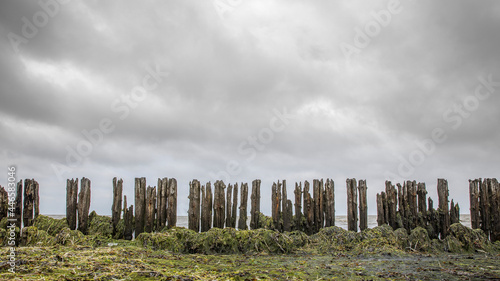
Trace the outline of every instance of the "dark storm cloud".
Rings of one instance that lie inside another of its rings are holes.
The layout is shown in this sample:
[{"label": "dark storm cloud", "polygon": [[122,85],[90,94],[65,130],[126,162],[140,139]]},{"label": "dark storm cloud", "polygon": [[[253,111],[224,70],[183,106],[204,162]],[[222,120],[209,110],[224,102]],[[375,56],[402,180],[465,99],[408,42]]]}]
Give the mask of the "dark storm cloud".
[{"label": "dark storm cloud", "polygon": [[[125,194],[132,196],[133,177],[147,176],[149,185],[155,185],[157,177],[177,177],[180,187],[180,215],[184,214],[187,183],[195,177],[206,183],[228,172],[228,163],[238,163],[240,171],[230,176],[231,182],[262,178],[265,191],[277,178],[290,182],[332,177],[337,183],[337,213],[344,213],[344,182],[347,177],[367,178],[371,213],[375,210],[372,198],[383,186],[388,171],[400,177],[426,181],[432,195],[437,177],[449,178],[451,196],[457,199],[465,210],[468,203],[466,192],[468,177],[495,176],[500,149],[497,126],[500,86],[499,59],[500,39],[495,33],[500,21],[500,5],[493,1],[477,3],[462,1],[382,1],[337,3],[326,1],[246,1],[221,15],[210,1],[155,1],[129,2],[71,1],[57,6],[58,10],[32,38],[14,48],[8,34],[23,36],[23,26],[42,10],[39,2],[3,1],[0,5],[0,140],[2,165],[17,164],[21,177],[35,177],[42,185],[42,213],[64,213],[64,206],[56,203],[64,200],[65,181],[58,181],[53,165],[68,168],[61,178],[89,177],[93,184],[92,207],[100,213],[109,213],[111,178],[116,176],[125,178]],[[392,15],[389,23],[348,61],[341,48],[342,43],[353,44],[358,27],[362,31],[373,16],[391,5],[399,5],[401,11]],[[398,175],[398,167],[431,136],[435,128],[441,128],[447,137],[443,144],[438,144],[409,175]],[[82,132],[96,132],[103,120],[110,120],[113,131],[102,135],[90,154],[73,166],[67,162],[68,154],[89,138]],[[476,109],[463,112],[478,86],[483,84],[478,78],[494,80],[490,97],[479,101]],[[140,100],[133,100],[134,89],[144,86],[144,78],[160,72],[157,85]],[[269,142],[259,141],[273,126],[278,112],[291,114],[281,131],[273,131]],[[47,0],[40,3],[58,3]]]}]

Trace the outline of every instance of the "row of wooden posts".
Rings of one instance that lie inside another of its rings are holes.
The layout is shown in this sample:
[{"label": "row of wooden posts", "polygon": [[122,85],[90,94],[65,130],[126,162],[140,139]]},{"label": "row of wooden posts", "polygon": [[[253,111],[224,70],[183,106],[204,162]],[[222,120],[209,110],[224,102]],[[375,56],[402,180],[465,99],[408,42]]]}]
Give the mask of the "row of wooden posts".
[{"label": "row of wooden posts", "polygon": [[[432,198],[427,198],[426,184],[409,181],[394,186],[390,181],[386,181],[385,191],[377,194],[377,225],[389,224],[392,228],[404,228],[409,231],[419,226],[426,228],[431,238],[446,237],[452,224],[460,221],[458,204],[448,201],[448,181],[438,178],[438,208],[434,210]],[[146,186],[146,178],[135,178],[134,206],[127,204],[127,197],[123,195],[123,180],[113,178],[113,188],[112,223],[114,232],[118,231],[117,225],[123,218],[124,226],[123,235],[126,240],[143,232],[159,231],[166,227],[170,228],[177,225],[177,181],[173,178],[158,179],[157,187]],[[312,194],[309,182],[295,183],[293,208],[292,200],[288,199],[286,180],[273,183],[271,193],[272,210],[271,223],[265,226],[281,231],[301,230],[309,234],[317,232],[322,228],[335,225],[335,207],[334,182],[330,178],[325,181],[316,179],[312,183]],[[221,228],[228,227],[247,229],[248,183],[226,185],[221,181],[215,181],[213,190],[210,182],[204,185],[195,179],[189,183],[189,193],[188,228],[197,231],[207,231],[213,227]],[[496,179],[477,179],[469,181],[471,225],[473,229],[481,228],[492,241],[500,240],[500,186]],[[39,211],[39,184],[33,178],[18,182],[15,189],[16,199],[10,206],[6,189],[0,186],[0,219],[4,217],[15,218],[19,225],[31,226]],[[67,180],[66,217],[69,227],[87,234],[91,193],[91,181],[82,177],[78,191],[78,179]],[[367,185],[365,180],[347,179],[347,220],[348,230],[356,231],[363,230],[368,227],[367,216]],[[264,227],[263,217],[260,211],[260,180],[253,180],[251,193],[250,230]],[[240,200],[238,208],[238,193]],[[239,208],[239,221],[237,214]]]},{"label": "row of wooden posts", "polygon": [[404,228],[409,231],[417,227],[421,227],[426,228],[430,238],[446,237],[448,233],[450,225],[460,221],[459,214],[459,206],[452,201],[448,207],[449,202],[448,199],[449,193],[447,180],[442,179],[438,179],[437,189],[438,193],[438,209],[434,210],[432,198],[427,198],[427,192],[425,183],[418,183],[415,181],[407,181],[402,184],[396,184],[397,188],[389,181],[386,181],[386,185],[385,192],[377,193],[377,219],[378,225],[386,224],[390,225],[393,229]]},{"label": "row of wooden posts", "polygon": [[487,236],[489,236],[491,241],[500,241],[500,186],[498,180],[494,178],[492,179],[481,179],[469,180],[470,207],[471,221],[471,227],[475,229],[479,228],[483,230]]},{"label": "row of wooden posts", "polygon": [[[5,217],[15,221],[16,225],[21,226],[21,222],[25,226],[29,226],[33,225],[34,220],[39,214],[40,199],[39,194],[39,183],[33,179],[24,179],[24,186],[22,179],[14,186],[7,188],[7,191],[4,187],[0,186],[0,220]],[[11,198],[11,202],[9,202],[9,195],[15,194],[15,198]]]}]

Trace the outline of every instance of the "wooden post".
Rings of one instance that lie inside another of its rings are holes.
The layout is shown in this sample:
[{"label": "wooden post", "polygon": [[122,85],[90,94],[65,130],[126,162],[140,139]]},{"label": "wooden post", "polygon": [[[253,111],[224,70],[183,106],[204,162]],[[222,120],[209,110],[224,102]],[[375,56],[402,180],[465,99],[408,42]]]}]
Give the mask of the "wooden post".
[{"label": "wooden post", "polygon": [[133,221],[133,205],[131,205],[127,210],[127,198],[128,197],[124,196],[124,207],[123,212],[124,212],[123,216],[124,224],[124,230],[123,235],[125,240],[132,240],[133,228],[132,229]]},{"label": "wooden post", "polygon": [[83,176],[80,183],[80,192],[78,198],[78,228],[83,234],[87,234],[88,226],[88,218],[90,206],[91,192],[91,181]]},{"label": "wooden post", "polygon": [[156,187],[154,187],[148,186],[146,192],[146,205],[145,226],[145,232],[150,233],[154,231],[156,212],[156,206],[157,196]]},{"label": "wooden post", "polygon": [[232,212],[231,216],[230,227],[235,228],[236,228],[237,209],[238,197],[237,198],[238,192],[238,185],[236,182],[233,189],[233,196],[231,214]]},{"label": "wooden post", "polygon": [[450,223],[452,224],[461,222],[460,221],[460,212],[459,214],[460,209],[458,203],[456,204],[454,204],[453,198],[450,204]]},{"label": "wooden post", "polygon": [[385,221],[385,217],[383,203],[381,194],[377,193],[376,197],[377,207],[377,222],[378,226],[380,226],[386,223]]},{"label": "wooden post", "polygon": [[360,231],[362,231],[368,228],[367,215],[367,189],[366,180],[359,180],[358,188],[359,192],[359,214],[360,220],[359,225]]},{"label": "wooden post", "polygon": [[397,221],[397,202],[398,196],[395,188],[390,181],[386,181],[385,183],[386,187],[385,196],[386,194],[387,206],[387,211],[388,211],[386,219],[388,224],[394,229],[398,228]]},{"label": "wooden post", "polygon": [[411,211],[411,215],[410,219],[411,229],[415,228],[418,216],[417,203],[417,185],[416,181],[408,181],[408,195],[409,207]]},{"label": "wooden post", "polygon": [[157,207],[157,220],[156,227],[157,231],[161,231],[166,225],[167,216],[168,196],[168,178],[164,177],[163,179],[158,178],[157,193],[157,200],[158,198]]},{"label": "wooden post", "polygon": [[168,201],[167,206],[167,228],[171,228],[176,226],[177,218],[177,182],[175,178],[170,178],[168,183],[167,190]]},{"label": "wooden post", "polygon": [[500,186],[498,181],[494,178],[495,179],[491,179],[491,186],[492,190],[491,197],[490,199],[492,203],[491,206],[491,238],[490,236],[491,242],[493,242],[500,241]]},{"label": "wooden post", "polygon": [[397,185],[398,201],[398,212],[400,216],[402,224],[403,224],[402,227],[406,229],[406,212],[405,203],[406,205],[405,198],[405,192],[403,188],[400,183],[395,184]]},{"label": "wooden post", "polygon": [[278,195],[278,191],[279,187],[276,183],[273,183],[272,188],[271,200],[272,204],[272,217],[273,225],[275,230],[279,230],[279,211],[280,203]]},{"label": "wooden post", "polygon": [[34,181],[34,194],[33,192],[34,198],[34,217],[35,219],[38,217],[39,213],[40,202],[39,191],[39,183],[36,181]]},{"label": "wooden post", "polygon": [[135,232],[135,237],[137,237],[144,231],[145,223],[145,217],[146,210],[145,212],[146,202],[146,177],[140,178],[135,178]]},{"label": "wooden post", "polygon": [[252,182],[251,207],[251,215],[250,228],[253,229],[258,229],[260,226],[260,218],[259,220],[260,214],[260,188],[261,180],[257,179]]},{"label": "wooden post", "polygon": [[72,179],[71,180],[67,179],[67,186],[66,209],[66,218],[68,225],[71,230],[75,230],[77,225],[77,216],[78,182],[78,177],[76,180]]},{"label": "wooden post", "polygon": [[4,217],[8,217],[8,211],[9,207],[8,202],[8,193],[5,189],[5,188],[0,185],[0,219],[1,221]]},{"label": "wooden post", "polygon": [[215,182],[214,193],[214,220],[213,225],[214,227],[223,229],[224,228],[225,216],[225,200],[224,196],[225,194],[224,189],[226,188],[225,184],[221,181],[219,181],[219,180]]},{"label": "wooden post", "polygon": [[292,208],[293,208],[291,200],[287,200],[285,210],[283,214],[284,218],[284,222],[285,220],[289,223],[284,223],[283,230],[284,231],[290,232],[291,230],[291,222],[293,218],[293,212]]},{"label": "wooden post", "polygon": [[246,230],[248,229],[247,222],[247,211],[248,191],[248,184],[246,183],[242,183],[241,186],[241,192],[240,196],[241,200],[240,207],[239,206],[240,214],[238,224],[238,229],[242,230]]},{"label": "wooden post", "polygon": [[[286,180],[282,180],[282,209],[283,227],[282,231],[291,231],[291,224],[292,216],[290,216],[291,208],[288,211],[288,204],[289,200],[287,199],[287,195]],[[291,200],[290,203],[291,205]]]},{"label": "wooden post", "polygon": [[357,183],[355,179],[354,178],[352,179],[348,179],[346,180],[347,190],[347,200],[348,210],[347,214],[348,226],[348,230],[357,232],[357,222],[358,218],[357,213]]},{"label": "wooden post", "polygon": [[[433,201],[429,196],[428,199],[428,203],[427,220],[429,223],[428,228],[428,234],[430,239],[435,239],[439,238],[440,229],[439,216],[438,212],[433,208]],[[429,231],[430,229],[433,231]]]},{"label": "wooden post", "polygon": [[122,210],[122,200],[123,184],[123,180],[121,179],[117,181],[117,177],[113,177],[113,196],[112,215],[113,235],[116,234],[116,228],[120,220],[120,218]]},{"label": "wooden post", "polygon": [[480,219],[479,212],[480,208],[479,203],[479,180],[475,179],[476,180],[469,180],[469,184],[470,206],[470,212],[471,224],[471,228],[474,229],[480,228]]},{"label": "wooden post", "polygon": [[313,207],[314,202],[313,201],[310,193],[309,192],[310,186],[308,181],[305,181],[304,184],[303,202],[304,208],[304,215],[306,219],[305,230],[306,234],[310,235],[314,233],[314,205]]},{"label": "wooden post", "polygon": [[381,193],[381,197],[383,213],[383,218],[384,223],[390,225],[389,222],[389,209],[387,195],[385,191],[382,191]]},{"label": "wooden post", "polygon": [[199,232],[200,224],[200,183],[198,180],[194,179],[193,181],[189,183],[190,190],[189,195],[189,201],[188,222],[188,228],[196,232]]},{"label": "wooden post", "polygon": [[205,187],[204,204],[204,205],[202,209],[202,213],[204,214],[204,223],[202,220],[202,231],[207,231],[211,229],[212,225],[212,207],[213,209],[212,200],[213,196],[212,195],[211,182],[208,182]]},{"label": "wooden post", "polygon": [[278,179],[277,192],[277,196],[276,200],[277,208],[277,221],[275,224],[275,229],[281,232],[282,232],[282,207],[282,184]]},{"label": "wooden post", "polygon": [[427,212],[427,208],[426,204],[427,200],[426,196],[427,194],[426,187],[425,183],[418,183],[418,188],[417,192],[418,200],[418,212],[422,214],[424,214]]},{"label": "wooden post", "polygon": [[34,180],[30,179],[25,179],[24,182],[24,194],[23,219],[23,223],[24,227],[28,227],[32,225],[33,221],[34,195]]},{"label": "wooden post", "polygon": [[16,226],[18,225],[21,230],[23,219],[23,192],[23,182],[21,179],[17,184],[16,194],[15,207],[15,214]]},{"label": "wooden post", "polygon": [[302,198],[302,186],[301,182],[299,183],[295,183],[295,188],[294,192],[295,198],[295,230],[299,230],[303,231],[302,222],[302,204],[301,206]]},{"label": "wooden post", "polygon": [[326,208],[325,209],[325,227],[335,226],[335,207],[334,186],[334,182],[331,178],[326,180],[325,189],[325,194],[324,198],[326,202],[325,203]]},{"label": "wooden post", "polygon": [[314,212],[314,220],[313,224],[314,226],[314,231],[317,232],[321,229],[322,225],[321,217],[322,213],[322,199],[321,201],[322,194],[320,186],[320,183],[318,179],[314,179],[313,182],[313,188],[314,204],[313,208]]},{"label": "wooden post", "polygon": [[449,193],[448,188],[448,184],[447,180],[443,179],[438,179],[438,186],[437,184],[438,196],[439,211],[440,221],[440,229],[441,239],[444,239],[448,235],[450,224],[450,219],[448,205],[449,207],[448,199]]}]

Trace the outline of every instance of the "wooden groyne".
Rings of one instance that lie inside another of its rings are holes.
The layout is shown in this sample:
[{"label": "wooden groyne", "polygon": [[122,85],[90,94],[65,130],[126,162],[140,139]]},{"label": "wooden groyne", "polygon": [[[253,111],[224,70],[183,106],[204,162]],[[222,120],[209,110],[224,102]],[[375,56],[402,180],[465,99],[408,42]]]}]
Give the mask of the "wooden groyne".
[{"label": "wooden groyne", "polygon": [[[271,217],[264,216],[260,211],[261,189],[261,180],[253,180],[250,192],[250,222],[247,226],[248,214],[247,214],[249,190],[247,183],[226,184],[222,181],[210,182],[203,185],[195,179],[189,183],[188,228],[197,232],[205,232],[214,227],[219,228],[229,227],[243,229],[268,228],[282,232],[298,230],[310,234],[316,233],[323,228],[335,225],[335,189],[333,180],[314,179],[311,184],[307,181],[295,183],[294,194],[288,192],[286,180],[274,182],[271,187]],[[434,209],[434,201],[429,196],[425,184],[414,181],[393,184],[387,180],[385,184],[385,190],[376,195],[377,217],[378,225],[387,224],[394,229],[403,228],[409,232],[416,227],[426,228],[430,238],[445,238],[449,233],[451,224],[460,222],[460,206],[453,200],[449,201],[448,182],[444,179],[438,179],[437,188],[438,199],[437,209]],[[159,178],[156,186],[146,186],[146,178],[135,178],[134,205],[128,205],[127,198],[123,193],[123,180],[115,177],[112,181],[113,202],[111,208],[111,222],[114,233],[129,240],[143,232],[153,232],[176,226],[177,212],[177,181],[173,178]],[[500,187],[497,179],[477,179],[469,181],[471,225],[473,229],[481,228],[492,242],[500,240]],[[8,191],[0,185],[0,219],[6,217],[14,218],[19,226],[30,227],[39,213],[39,184],[33,179],[20,180],[15,187],[15,200],[9,205]],[[88,229],[91,192],[91,180],[82,177],[79,184],[78,179],[68,179],[66,185],[66,218],[69,228],[73,230],[77,229],[86,234]],[[363,231],[368,227],[367,218],[367,180],[346,179],[347,205],[347,219],[348,231]],[[124,226],[118,227],[121,221]]]}]

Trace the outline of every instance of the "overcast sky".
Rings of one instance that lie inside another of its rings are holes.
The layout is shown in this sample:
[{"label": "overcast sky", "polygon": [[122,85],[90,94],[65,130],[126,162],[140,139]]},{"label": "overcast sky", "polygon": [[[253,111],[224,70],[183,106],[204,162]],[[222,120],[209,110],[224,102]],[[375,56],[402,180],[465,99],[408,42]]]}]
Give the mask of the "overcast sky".
[{"label": "overcast sky", "polygon": [[178,184],[178,215],[187,215],[188,182],[195,178],[204,183],[218,179],[238,183],[261,179],[262,209],[269,216],[272,181],[287,179],[289,198],[295,182],[322,178],[335,180],[336,214],[346,214],[346,178],[367,179],[369,214],[376,214],[375,194],[383,190],[386,178],[398,182],[407,179],[424,182],[437,205],[436,185],[438,177],[448,179],[451,197],[461,205],[461,213],[469,213],[468,179],[499,176],[500,134],[498,127],[500,98],[500,4],[496,1],[300,1],[296,0],[138,1],[10,1],[0,1],[0,168],[0,185],[7,186],[7,166],[16,165],[18,179],[33,178],[40,182],[41,214],[65,214],[66,179],[88,177],[92,182],[91,209],[101,214],[111,214],[112,177],[122,178],[129,204],[133,204],[134,177],[146,177],[148,185],[155,186],[159,177],[177,178]]}]

